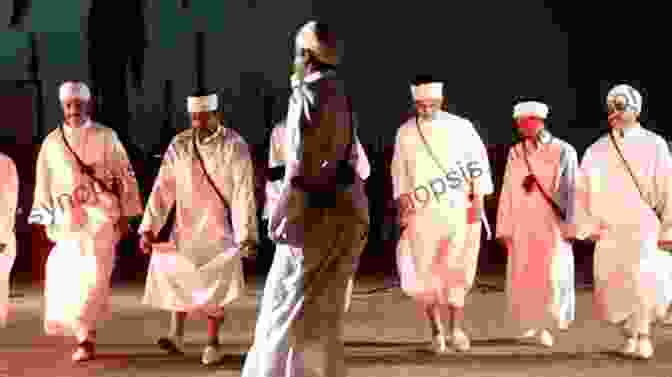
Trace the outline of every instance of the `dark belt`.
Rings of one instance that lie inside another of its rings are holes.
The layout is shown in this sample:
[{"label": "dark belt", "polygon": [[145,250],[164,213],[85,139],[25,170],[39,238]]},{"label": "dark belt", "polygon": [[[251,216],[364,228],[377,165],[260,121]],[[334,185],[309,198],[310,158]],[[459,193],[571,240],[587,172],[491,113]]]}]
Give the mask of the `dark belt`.
[{"label": "dark belt", "polygon": [[302,191],[306,194],[306,206],[312,208],[336,208],[336,198],[338,193],[346,191],[351,188],[355,180],[355,171],[348,162],[339,164],[336,174],[335,180],[324,183],[313,183],[309,182],[302,176],[294,177],[291,181],[292,187]]}]

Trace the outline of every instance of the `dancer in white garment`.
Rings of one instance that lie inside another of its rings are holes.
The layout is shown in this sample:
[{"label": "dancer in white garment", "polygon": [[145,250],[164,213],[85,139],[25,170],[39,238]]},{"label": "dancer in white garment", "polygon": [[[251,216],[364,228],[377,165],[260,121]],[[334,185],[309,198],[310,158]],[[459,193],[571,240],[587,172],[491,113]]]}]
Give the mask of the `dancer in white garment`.
[{"label": "dancer in white garment", "polygon": [[517,104],[514,108],[513,115],[522,140],[510,148],[500,197],[497,218],[497,237],[505,244],[508,254],[506,291],[508,299],[510,317],[526,332],[523,337],[536,336],[540,343],[549,347],[555,343],[550,330],[557,329],[566,330],[575,318],[575,296],[574,263],[572,245],[568,239],[573,237],[578,158],[575,149],[564,141],[551,135],[544,125],[549,111],[547,104],[531,101]]},{"label": "dancer in white garment", "polygon": [[663,262],[663,252],[658,248],[669,248],[672,241],[672,158],[666,142],[658,135],[642,126],[638,120],[642,107],[642,95],[631,86],[623,84],[615,87],[608,93],[606,100],[610,130],[587,149],[581,163],[582,179],[581,202],[586,210],[581,232],[582,237],[591,236],[596,242],[594,269],[595,283],[594,300],[599,318],[622,326],[625,342],[621,349],[623,354],[647,359],[653,356],[654,348],[651,339],[651,326],[654,321],[663,317],[668,304],[661,296],[666,284],[670,284],[669,263]]},{"label": "dancer in white garment", "polygon": [[397,252],[397,260],[402,288],[406,294],[414,298],[431,322],[434,352],[445,353],[450,345],[459,351],[468,351],[471,342],[464,331],[464,300],[473,285],[476,271],[480,246],[482,220],[489,231],[483,212],[483,197],[494,192],[487,151],[483,142],[470,121],[440,110],[443,103],[443,84],[428,76],[417,76],[411,87],[417,113],[400,127],[397,134],[391,170],[395,199],[398,203],[402,231]]},{"label": "dancer in white garment", "polygon": [[10,157],[0,152],[0,328],[5,327],[6,325],[10,309],[9,297],[10,293],[10,276],[16,257],[16,238],[15,231],[16,213],[18,202],[19,179],[15,164]]},{"label": "dancer in white garment", "polygon": [[115,246],[128,230],[128,219],[142,214],[142,204],[137,183],[126,152],[115,131],[94,121],[88,116],[91,96],[87,86],[80,82],[66,82],[61,86],[59,95],[65,116],[64,124],[48,134],[40,150],[37,161],[34,200],[31,215],[33,222],[45,224],[48,237],[56,243],[47,260],[45,293],[46,303],[45,328],[48,334],[76,335],[79,345],[73,356],[73,361],[84,361],[94,358],[95,331],[99,321],[109,316],[110,277],[114,266]]},{"label": "dancer in white garment", "polygon": [[258,241],[253,163],[248,145],[237,132],[222,125],[215,116],[218,103],[216,94],[199,93],[188,98],[187,105],[191,118],[191,128],[175,136],[164,155],[163,162],[155,182],[139,232],[141,236],[140,248],[149,253],[173,206],[177,206],[173,244],[162,251],[156,248],[151,258],[143,303],[173,313],[170,334],[158,340],[159,347],[172,352],[183,352],[184,340],[184,324],[187,314],[208,316],[208,343],[202,353],[202,363],[207,365],[219,361],[222,357],[218,333],[227,306],[243,295],[245,286],[241,258],[255,254]]}]

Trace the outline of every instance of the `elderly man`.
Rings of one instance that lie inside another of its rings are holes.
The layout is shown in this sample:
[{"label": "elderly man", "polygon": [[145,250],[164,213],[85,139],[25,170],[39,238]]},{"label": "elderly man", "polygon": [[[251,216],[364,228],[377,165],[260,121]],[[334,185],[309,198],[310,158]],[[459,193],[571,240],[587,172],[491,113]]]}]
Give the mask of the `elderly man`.
[{"label": "elderly man", "polygon": [[98,322],[109,315],[110,279],[114,264],[115,246],[128,229],[128,219],[142,214],[142,204],[135,176],[126,152],[115,131],[92,120],[89,115],[91,97],[89,88],[82,82],[65,82],[60,88],[59,94],[65,117],[64,123],[47,135],[38,155],[33,207],[31,214],[32,222],[46,225],[47,234],[56,244],[47,261],[45,294],[46,302],[45,328],[48,334],[74,334],[78,342],[77,351],[72,355],[75,362],[94,358],[95,329]]},{"label": "elderly man", "polygon": [[0,152],[0,265],[0,328],[5,327],[9,312],[10,275],[16,256],[16,240],[15,229],[16,213],[18,201],[19,180],[15,164],[10,157]]},{"label": "elderly man", "polygon": [[599,139],[586,150],[581,165],[583,186],[581,200],[587,216],[581,231],[582,238],[588,235],[596,242],[594,269],[595,281],[594,299],[599,318],[622,326],[625,342],[620,350],[623,354],[646,359],[653,356],[654,348],[650,338],[651,324],[664,315],[667,304],[661,297],[661,292],[669,282],[669,263],[664,262],[664,256],[658,248],[669,248],[672,240],[672,158],[666,142],[658,135],[642,126],[638,120],[642,109],[642,97],[638,91],[629,85],[621,84],[609,91],[606,101],[610,131]]},{"label": "elderly man", "polygon": [[[473,286],[479,253],[482,219],[489,233],[483,210],[483,197],[494,192],[486,148],[470,121],[441,110],[443,99],[443,84],[428,76],[417,76],[410,87],[418,114],[402,124],[397,134],[391,170],[395,199],[398,203],[402,231],[397,252],[397,257],[402,289],[420,304],[431,323],[434,349],[437,353],[447,352],[447,343],[453,345],[459,352],[468,350],[471,342],[463,330],[463,310],[465,297]],[[442,319],[450,321],[447,334]]]},{"label": "elderly man", "polygon": [[225,307],[243,295],[245,286],[241,257],[251,256],[255,253],[258,241],[253,163],[248,145],[236,131],[221,124],[215,114],[218,103],[216,94],[207,95],[202,92],[188,98],[187,105],[192,127],[174,137],[166,151],[139,230],[141,235],[140,246],[144,252],[149,253],[173,206],[177,206],[173,245],[165,249],[155,247],[150,263],[144,300],[145,304],[172,312],[172,323],[169,336],[159,339],[159,347],[172,352],[183,352],[184,324],[187,314],[208,316],[208,343],[202,354],[202,363],[207,365],[219,361],[221,355],[218,334]]},{"label": "elderly man", "polygon": [[575,317],[574,263],[571,243],[567,239],[573,237],[574,215],[578,158],[575,149],[564,141],[551,135],[544,125],[549,110],[547,105],[539,102],[530,101],[517,104],[514,108],[513,115],[522,140],[510,148],[504,176],[503,186],[499,199],[497,226],[497,238],[503,241],[508,252],[507,275],[507,294],[509,301],[509,315],[527,331],[523,337],[537,336],[541,344],[551,348],[554,341],[549,330],[553,328],[567,329]]},{"label": "elderly man", "polygon": [[[356,167],[359,156],[349,98],[346,93],[343,82],[336,70],[340,60],[336,36],[325,23],[310,21],[300,29],[296,38],[295,73],[287,118],[285,146],[286,171],[280,196],[270,217],[269,226],[272,239],[277,243],[287,245],[294,264],[301,272],[296,272],[292,292],[299,295],[295,309],[287,322],[290,329],[290,345],[293,353],[300,355],[305,351],[317,351],[315,357],[305,358],[303,365],[311,373],[323,376],[345,376],[344,347],[341,339],[347,286],[354,273],[355,264],[367,241],[369,224],[368,203],[361,174]],[[302,363],[298,361],[294,365],[300,369]]]}]

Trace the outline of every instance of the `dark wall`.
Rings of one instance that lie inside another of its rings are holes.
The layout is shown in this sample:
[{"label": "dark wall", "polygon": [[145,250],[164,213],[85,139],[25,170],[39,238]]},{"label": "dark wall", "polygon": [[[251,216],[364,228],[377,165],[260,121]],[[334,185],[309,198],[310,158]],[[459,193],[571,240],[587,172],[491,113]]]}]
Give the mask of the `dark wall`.
[{"label": "dark wall", "polygon": [[[586,79],[570,72],[569,35],[559,24],[560,12],[553,12],[545,2],[526,0],[511,2],[474,1],[448,2],[442,7],[401,2],[330,1],[150,1],[70,0],[56,1],[0,0],[0,48],[0,80],[33,80],[43,91],[36,110],[40,115],[34,138],[36,144],[61,120],[56,88],[64,79],[81,79],[90,82],[97,100],[96,118],[119,131],[140,171],[147,171],[146,181],[151,183],[155,159],[175,133],[187,126],[185,98],[196,86],[200,69],[207,88],[220,91],[226,121],[256,147],[255,155],[263,161],[270,128],[285,112],[291,61],[292,34],[307,19],[320,16],[336,27],[346,44],[343,68],[361,124],[360,135],[374,165],[369,188],[373,193],[388,185],[386,154],[393,145],[395,133],[410,104],[408,78],[425,71],[444,79],[449,110],[472,120],[488,145],[507,145],[511,140],[511,115],[513,103],[521,96],[538,96],[551,106],[550,129],[576,146],[580,154],[600,133],[604,95],[615,80]],[[387,232],[379,226],[373,232],[367,255],[393,260],[392,250],[382,246]],[[204,32],[203,67],[197,65],[196,32]],[[386,204],[372,200],[373,218],[380,225]],[[645,112],[649,94],[644,87]]]}]

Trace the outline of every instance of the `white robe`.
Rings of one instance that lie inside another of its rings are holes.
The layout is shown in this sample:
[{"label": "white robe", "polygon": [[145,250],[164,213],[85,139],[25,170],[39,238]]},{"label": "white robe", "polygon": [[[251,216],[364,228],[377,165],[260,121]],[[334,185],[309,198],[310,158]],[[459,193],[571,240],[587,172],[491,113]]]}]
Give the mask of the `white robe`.
[{"label": "white robe", "polygon": [[581,200],[586,211],[580,233],[584,237],[595,232],[599,223],[606,224],[607,230],[596,244],[594,269],[596,314],[602,319],[617,323],[627,319],[627,325],[635,332],[648,332],[650,323],[664,315],[668,302],[664,302],[662,292],[668,289],[670,269],[669,257],[657,248],[658,240],[672,240],[672,159],[666,142],[659,135],[640,127],[626,130],[625,139],[615,136],[621,145],[621,149],[650,203],[656,206],[662,218],[662,224],[654,212],[643,199],[607,135],[603,136],[587,149],[581,164],[583,193]]},{"label": "white robe", "polygon": [[409,295],[426,304],[451,304],[461,307],[475,277],[480,244],[481,223],[467,224],[467,209],[470,205],[467,196],[469,190],[464,183],[463,173],[475,182],[475,191],[478,197],[493,193],[494,189],[486,148],[470,121],[452,114],[440,112],[438,118],[429,123],[422,123],[422,132],[430,145],[433,154],[438,158],[442,168],[432,159],[416,128],[416,120],[412,118],[400,127],[397,136],[391,170],[394,189],[394,198],[415,208],[415,213],[409,217],[409,226],[402,234],[397,250],[397,261],[403,290]]},{"label": "white robe", "polygon": [[192,145],[193,129],[186,130],[175,137],[168,148],[148,202],[147,207],[139,232],[150,231],[156,236],[165,223],[172,206],[176,205],[175,245],[176,253],[152,253],[143,301],[147,305],[169,311],[182,311],[194,314],[220,315],[223,306],[239,298],[244,292],[244,279],[239,246],[246,241],[258,242],[253,164],[246,141],[232,129],[219,126],[216,133],[196,142],[208,173],[227,202],[223,204],[204,174]]},{"label": "white robe", "polygon": [[[33,213],[56,208],[55,224],[47,225],[47,236],[56,243],[47,261],[45,295],[46,302],[45,331],[50,334],[73,334],[83,339],[88,331],[95,330],[97,322],[109,316],[110,277],[114,266],[115,247],[120,238],[120,232],[115,224],[120,216],[131,217],[142,213],[142,204],[136,179],[126,152],[114,130],[89,120],[83,127],[76,129],[64,126],[65,134],[72,149],[86,165],[92,166],[96,177],[109,185],[114,178],[118,181],[120,199],[116,204],[119,209],[109,208],[101,212],[92,189],[92,180],[82,172],[75,158],[63,142],[60,129],[56,129],[48,134],[41,148],[37,162]],[[67,210],[68,204],[73,202],[76,215],[81,227],[63,231],[73,224]],[[61,305],[62,300],[76,299],[66,306]],[[65,280],[70,281],[67,291],[72,293],[64,294]]]},{"label": "white robe", "polygon": [[10,292],[10,276],[12,268],[16,258],[16,245],[15,226],[19,184],[16,167],[12,159],[0,152],[0,244],[5,244],[5,249],[0,252],[0,328],[5,327],[10,310],[9,296]]}]

